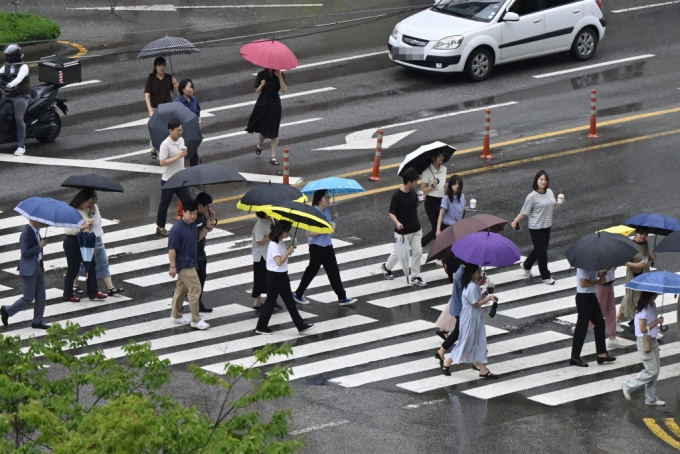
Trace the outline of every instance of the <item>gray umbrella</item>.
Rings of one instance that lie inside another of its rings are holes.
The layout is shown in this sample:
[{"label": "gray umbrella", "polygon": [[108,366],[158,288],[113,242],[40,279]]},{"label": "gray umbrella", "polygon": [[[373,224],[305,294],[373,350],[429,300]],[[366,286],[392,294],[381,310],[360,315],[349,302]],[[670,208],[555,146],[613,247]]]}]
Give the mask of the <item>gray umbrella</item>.
[{"label": "gray umbrella", "polygon": [[[189,41],[183,38],[167,36],[156,40],[146,45],[139,53],[137,57],[139,59],[144,59],[160,57],[171,57],[173,55],[196,53],[202,52]],[[170,59],[171,72],[173,72],[172,67],[172,60]]]},{"label": "gray umbrella", "polygon": [[187,149],[187,158],[191,158],[195,154],[203,139],[198,120],[200,119],[193,112],[179,102],[173,102],[169,103],[159,104],[156,110],[148,123],[149,134],[154,147],[159,151],[162,142],[169,136],[168,124],[172,119],[176,119],[181,122],[183,129],[182,135]]}]

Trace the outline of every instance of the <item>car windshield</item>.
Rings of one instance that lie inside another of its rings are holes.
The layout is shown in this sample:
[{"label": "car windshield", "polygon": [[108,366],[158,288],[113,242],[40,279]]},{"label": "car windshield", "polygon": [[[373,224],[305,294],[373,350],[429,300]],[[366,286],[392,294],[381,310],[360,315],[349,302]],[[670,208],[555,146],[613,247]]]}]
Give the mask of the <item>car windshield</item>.
[{"label": "car windshield", "polygon": [[500,9],[504,1],[492,0],[439,0],[432,9],[438,12],[483,22],[489,22],[493,19]]}]

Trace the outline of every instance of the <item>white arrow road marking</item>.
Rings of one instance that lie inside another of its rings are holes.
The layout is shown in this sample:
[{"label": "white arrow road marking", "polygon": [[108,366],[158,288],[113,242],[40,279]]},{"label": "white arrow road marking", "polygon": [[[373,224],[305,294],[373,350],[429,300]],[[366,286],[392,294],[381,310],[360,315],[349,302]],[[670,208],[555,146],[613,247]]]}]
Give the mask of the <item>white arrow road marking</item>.
[{"label": "white arrow road marking", "polygon": [[102,81],[98,80],[88,80],[82,82],[69,84],[60,88],[60,90],[82,86],[99,83]]},{"label": "white arrow road marking", "polygon": [[[256,100],[229,105],[205,109],[202,109],[201,113],[201,117],[213,116],[212,112],[253,105],[256,103]],[[295,93],[280,96],[281,99],[288,99],[303,96],[335,90],[337,88],[331,87],[326,87],[324,88]],[[124,128],[144,125],[148,123],[149,118],[145,118],[143,119],[123,124],[96,130],[97,131],[104,131]]]}]

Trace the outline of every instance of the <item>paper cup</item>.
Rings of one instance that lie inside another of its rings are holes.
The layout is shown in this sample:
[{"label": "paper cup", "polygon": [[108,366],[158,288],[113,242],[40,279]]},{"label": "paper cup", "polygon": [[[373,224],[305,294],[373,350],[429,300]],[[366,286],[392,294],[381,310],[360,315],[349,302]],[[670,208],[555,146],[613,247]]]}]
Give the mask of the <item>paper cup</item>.
[{"label": "paper cup", "polygon": [[476,199],[471,199],[470,202],[470,209],[475,211],[477,203]]}]

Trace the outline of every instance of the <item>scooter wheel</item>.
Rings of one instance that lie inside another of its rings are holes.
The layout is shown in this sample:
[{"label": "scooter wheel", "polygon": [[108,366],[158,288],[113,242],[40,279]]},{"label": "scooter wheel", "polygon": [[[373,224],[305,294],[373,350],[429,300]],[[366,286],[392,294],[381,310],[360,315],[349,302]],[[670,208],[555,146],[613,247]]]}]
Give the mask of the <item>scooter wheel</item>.
[{"label": "scooter wheel", "polygon": [[42,143],[50,143],[56,140],[59,135],[62,126],[61,119],[58,113],[54,112],[54,122],[57,128],[54,132],[40,135],[36,136],[36,140]]}]

